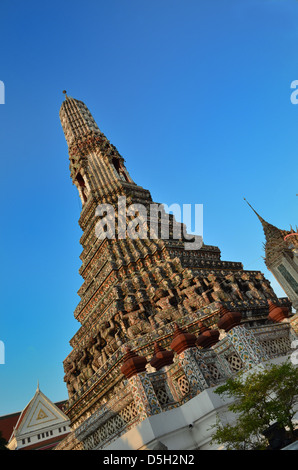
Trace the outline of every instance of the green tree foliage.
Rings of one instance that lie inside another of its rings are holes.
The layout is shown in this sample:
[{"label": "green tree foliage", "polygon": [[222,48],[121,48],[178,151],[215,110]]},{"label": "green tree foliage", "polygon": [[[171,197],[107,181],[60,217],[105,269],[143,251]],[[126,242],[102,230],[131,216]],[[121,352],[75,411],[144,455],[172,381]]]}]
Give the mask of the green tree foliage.
[{"label": "green tree foliage", "polygon": [[298,402],[298,368],[288,360],[280,365],[272,364],[254,371],[242,372],[235,377],[227,380],[225,384],[217,388],[214,392],[223,397],[233,398],[233,403],[228,406],[228,410],[234,413],[235,421],[231,424],[224,424],[222,419],[217,418],[212,441],[223,445],[228,449],[242,450],[247,449],[263,449],[267,447],[268,443],[263,434],[264,430],[274,423],[278,423],[281,428],[286,426],[290,438],[294,440],[294,429],[293,418],[295,414],[295,406]]}]

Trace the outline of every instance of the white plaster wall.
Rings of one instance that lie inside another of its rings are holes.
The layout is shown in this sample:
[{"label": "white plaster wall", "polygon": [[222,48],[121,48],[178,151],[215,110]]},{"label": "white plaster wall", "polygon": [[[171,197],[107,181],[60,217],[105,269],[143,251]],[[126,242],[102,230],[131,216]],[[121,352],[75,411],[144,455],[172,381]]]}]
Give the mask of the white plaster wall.
[{"label": "white plaster wall", "polygon": [[211,426],[215,424],[217,412],[226,410],[229,401],[224,402],[211,388],[204,391],[183,405],[179,407],[148,418],[116,440],[104,449],[109,450],[128,450],[145,449],[152,450],[157,443],[160,442],[168,447],[169,450],[182,450],[195,449],[202,446],[208,448],[212,433]]},{"label": "white plaster wall", "polygon": [[[201,450],[220,449],[224,449],[216,444],[211,443],[212,435],[213,432],[211,427],[215,424],[217,415],[223,419],[223,422],[233,422],[233,414],[228,411],[228,406],[233,400],[229,399],[224,400],[214,392],[218,385],[205,390],[195,397],[179,407],[148,418],[107,446],[104,450],[153,450],[158,442],[162,443],[170,450],[192,450],[197,449]],[[282,363],[290,356],[284,356],[268,361],[268,363]],[[262,363],[249,370],[247,374],[266,365]]]}]

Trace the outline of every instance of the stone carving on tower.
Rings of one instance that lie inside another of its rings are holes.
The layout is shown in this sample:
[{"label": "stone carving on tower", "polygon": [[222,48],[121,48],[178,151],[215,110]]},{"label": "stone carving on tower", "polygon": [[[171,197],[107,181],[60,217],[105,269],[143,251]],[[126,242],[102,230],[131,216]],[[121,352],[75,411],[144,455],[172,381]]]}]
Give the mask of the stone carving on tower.
[{"label": "stone carving on tower", "polygon": [[[185,400],[183,393],[192,395],[213,383],[210,370],[224,376],[231,366],[208,352],[209,370],[200,352],[203,347],[195,344],[196,335],[211,333],[216,340],[208,343],[215,349],[219,334],[217,324],[225,312],[238,312],[243,325],[268,324],[268,300],[286,310],[290,305],[287,299],[278,299],[261,272],[244,270],[240,262],[222,261],[219,248],[202,243],[200,248],[185,249],[185,239],[189,240],[184,226],[176,221],[173,215],[164,214],[161,207],[158,216],[158,234],[149,233],[153,223],[149,210],[150,205],[154,204],[150,192],[133,181],[126,167],[125,160],[98,127],[87,106],[81,101],[66,95],[60,110],[60,119],[68,147],[70,175],[82,201],[82,209],[79,224],[83,232],[80,242],[82,246],[80,273],[84,281],[78,292],[80,300],[73,314],[81,326],[70,341],[72,350],[64,362],[65,378],[69,399],[65,412],[69,418],[75,436],[71,445],[65,443],[65,448],[95,448],[104,439],[100,434],[98,424],[117,417],[125,421],[129,409],[131,423],[137,420],[127,396],[133,390],[134,407],[142,410],[142,420],[151,413],[161,413],[160,397],[164,397],[167,406],[178,406],[179,400]],[[125,222],[127,228],[132,221],[131,213],[120,211],[124,200],[126,208],[148,208],[148,217],[137,219],[142,222],[138,228],[143,237],[124,237],[120,222]],[[115,233],[105,238],[98,236],[98,223],[107,216],[110,208],[115,221]],[[149,382],[146,374],[155,370],[152,364],[160,364],[172,371],[158,370]],[[164,220],[169,220],[169,237],[159,236]],[[172,343],[176,349],[174,359],[169,352]],[[221,327],[221,337],[231,337]],[[151,399],[145,403],[143,392]],[[97,211],[105,205],[106,212]],[[239,324],[238,316],[234,328]],[[177,237],[177,227],[181,236]]]}]

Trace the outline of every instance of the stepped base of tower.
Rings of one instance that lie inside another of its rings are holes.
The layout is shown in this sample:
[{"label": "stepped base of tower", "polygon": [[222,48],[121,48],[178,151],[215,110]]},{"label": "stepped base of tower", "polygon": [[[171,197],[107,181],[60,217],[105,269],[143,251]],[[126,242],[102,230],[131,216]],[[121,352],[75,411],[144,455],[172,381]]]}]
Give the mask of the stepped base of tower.
[{"label": "stepped base of tower", "polygon": [[[72,432],[58,446],[56,450],[158,450],[166,449],[173,450],[209,449],[216,448],[211,442],[212,436],[211,426],[215,423],[216,415],[226,409],[229,403],[223,403],[220,397],[215,394],[215,388],[242,370],[250,371],[269,362],[285,361],[293,351],[291,347],[292,342],[298,338],[297,314],[276,322],[253,325],[239,323],[220,331],[220,335],[217,342],[211,346],[203,348],[191,343],[196,323],[201,317],[198,312],[192,315],[192,323],[189,317],[184,319],[187,328],[177,328],[177,324],[167,326],[168,335],[164,334],[163,348],[160,357],[169,358],[164,352],[172,345],[176,349],[172,363],[163,366],[158,370],[154,370],[149,361],[153,358],[152,341],[150,349],[145,339],[139,339],[133,350],[137,352],[133,357],[143,358],[147,355],[148,365],[141,371],[136,371],[128,378],[123,378],[122,372],[127,350],[119,348],[118,358],[110,369],[110,373],[97,378],[98,382],[93,377],[94,408],[84,412],[84,404],[91,403],[91,381],[83,394],[69,401],[66,412],[71,418],[72,410],[76,418],[72,425]],[[111,384],[109,396],[100,401],[100,387],[96,390],[96,384]],[[210,326],[221,318],[216,310],[209,318]],[[79,403],[81,403],[81,414],[78,420],[79,410]]]}]

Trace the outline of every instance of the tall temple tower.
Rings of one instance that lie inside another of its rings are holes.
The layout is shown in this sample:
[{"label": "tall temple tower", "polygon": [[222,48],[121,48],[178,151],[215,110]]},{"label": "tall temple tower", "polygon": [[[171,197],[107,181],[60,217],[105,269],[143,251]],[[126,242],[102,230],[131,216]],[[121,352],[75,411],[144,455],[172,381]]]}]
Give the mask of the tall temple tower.
[{"label": "tall temple tower", "polygon": [[[246,271],[240,262],[222,261],[219,248],[201,243],[198,248],[196,236],[193,247],[184,247],[190,237],[185,232],[185,228],[161,207],[154,214],[150,210],[154,205],[150,192],[133,181],[127,169],[123,158],[98,127],[91,113],[83,102],[66,95],[60,110],[60,119],[68,147],[71,179],[78,190],[82,203],[82,209],[79,221],[83,234],[80,240],[82,247],[80,273],[84,281],[78,292],[81,299],[73,314],[80,324],[78,331],[70,341],[72,351],[64,361],[65,379],[69,395],[68,404],[64,411],[70,420],[72,433],[59,445],[59,449],[102,449],[117,444],[123,435],[131,432],[154,415],[161,416],[182,409],[183,405],[240,369],[269,357],[268,348],[257,341],[252,333],[256,326],[268,328],[276,320],[269,316],[269,306],[286,318],[290,304],[288,299],[277,299],[269,283],[260,271]],[[161,440],[151,436],[151,444],[134,438],[133,448],[150,448]],[[280,347],[288,350],[289,344],[285,338]],[[282,325],[283,336],[287,335],[286,325]]]}]

